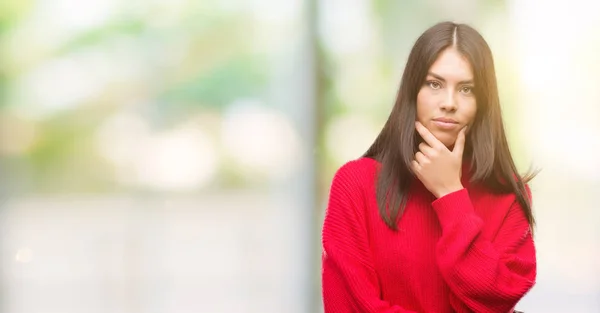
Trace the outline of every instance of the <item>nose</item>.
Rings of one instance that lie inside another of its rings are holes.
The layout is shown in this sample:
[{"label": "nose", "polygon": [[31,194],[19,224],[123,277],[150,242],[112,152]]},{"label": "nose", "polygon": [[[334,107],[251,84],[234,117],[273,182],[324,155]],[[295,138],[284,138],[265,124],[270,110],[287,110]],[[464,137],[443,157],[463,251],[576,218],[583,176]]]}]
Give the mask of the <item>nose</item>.
[{"label": "nose", "polygon": [[457,107],[457,103],[455,91],[449,90],[448,91],[443,97],[443,99],[441,99],[440,108],[445,111],[456,111]]}]

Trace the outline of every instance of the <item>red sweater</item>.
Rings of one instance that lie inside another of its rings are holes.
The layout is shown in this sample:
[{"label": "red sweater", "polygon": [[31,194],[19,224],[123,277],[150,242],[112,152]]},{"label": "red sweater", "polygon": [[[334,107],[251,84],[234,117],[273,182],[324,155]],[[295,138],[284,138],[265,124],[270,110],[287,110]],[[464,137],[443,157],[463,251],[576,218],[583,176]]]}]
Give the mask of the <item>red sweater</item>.
[{"label": "red sweater", "polygon": [[362,158],[347,163],[338,170],[333,180],[322,232],[322,282],[325,313],[380,313],[511,312],[517,303],[534,285],[536,274],[536,261],[534,244],[528,222],[514,194],[493,194],[479,186],[469,184],[466,170],[462,180],[465,188],[437,199],[417,179],[411,188],[405,212],[398,222],[399,231],[395,232],[386,226],[379,214],[376,199],[376,173],[380,163],[368,158]]}]

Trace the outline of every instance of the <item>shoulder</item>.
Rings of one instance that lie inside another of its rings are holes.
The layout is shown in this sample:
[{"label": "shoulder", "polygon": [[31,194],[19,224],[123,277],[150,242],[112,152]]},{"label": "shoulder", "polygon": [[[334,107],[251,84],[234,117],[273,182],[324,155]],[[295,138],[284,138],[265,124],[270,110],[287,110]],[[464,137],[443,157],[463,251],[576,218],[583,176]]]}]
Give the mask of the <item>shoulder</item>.
[{"label": "shoulder", "polygon": [[517,188],[526,199],[531,202],[532,198],[532,191],[530,185],[527,180],[515,174],[512,175],[513,180],[513,184],[509,184],[501,181],[499,182],[485,183],[479,182],[475,183],[467,182],[469,193],[474,196],[486,199],[492,199],[497,202],[505,202],[512,203],[518,201],[517,193],[514,188]]},{"label": "shoulder", "polygon": [[[501,192],[493,191],[489,188],[479,185],[471,187],[468,191],[474,205],[476,212],[482,217],[491,222],[491,220],[496,220],[500,222],[511,216],[523,220],[527,220],[523,207],[515,192]],[[531,190],[528,184],[524,185],[526,193],[524,195],[530,204],[532,200]]]},{"label": "shoulder", "polygon": [[479,184],[473,184],[466,188],[469,194],[472,199],[478,202],[483,202],[487,204],[487,207],[499,208],[502,207],[511,207],[513,203],[517,200],[516,194],[513,192],[500,192],[486,186],[483,186]]},{"label": "shoulder", "polygon": [[362,158],[349,161],[340,166],[336,171],[332,180],[329,192],[329,199],[326,211],[326,219],[340,219],[356,221],[361,220],[365,217],[365,211],[369,204],[375,190],[375,179],[377,171],[380,165],[376,160],[369,158]]},{"label": "shoulder", "polygon": [[342,182],[356,186],[360,186],[372,182],[380,166],[379,162],[370,158],[361,157],[361,158],[349,161],[338,168],[335,173],[333,179],[333,184]]},{"label": "shoulder", "polygon": [[380,165],[379,162],[371,158],[362,157],[357,159],[351,160],[340,166],[336,172],[336,175],[361,174],[368,173],[375,173],[377,169]]},{"label": "shoulder", "polygon": [[330,195],[342,195],[346,198],[359,199],[368,190],[374,189],[376,174],[380,165],[379,161],[369,158],[361,157],[347,162],[342,165],[336,170],[331,183],[330,190]]}]

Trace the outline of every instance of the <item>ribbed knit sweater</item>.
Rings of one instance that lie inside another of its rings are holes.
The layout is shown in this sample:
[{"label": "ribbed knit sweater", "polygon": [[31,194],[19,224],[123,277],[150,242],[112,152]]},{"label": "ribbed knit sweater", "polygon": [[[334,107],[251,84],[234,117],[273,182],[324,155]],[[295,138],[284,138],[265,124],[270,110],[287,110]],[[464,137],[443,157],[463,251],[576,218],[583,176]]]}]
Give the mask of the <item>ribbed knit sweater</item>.
[{"label": "ribbed knit sweater", "polygon": [[322,231],[322,288],[325,313],[389,313],[512,312],[518,301],[534,286],[536,275],[536,257],[530,226],[523,211],[514,194],[494,194],[482,187],[469,184],[467,171],[463,171],[462,182],[465,188],[436,199],[417,178],[411,187],[405,211],[398,222],[398,231],[391,230],[380,217],[376,199],[376,178],[380,163],[368,157],[347,162],[336,173],[333,179]]}]

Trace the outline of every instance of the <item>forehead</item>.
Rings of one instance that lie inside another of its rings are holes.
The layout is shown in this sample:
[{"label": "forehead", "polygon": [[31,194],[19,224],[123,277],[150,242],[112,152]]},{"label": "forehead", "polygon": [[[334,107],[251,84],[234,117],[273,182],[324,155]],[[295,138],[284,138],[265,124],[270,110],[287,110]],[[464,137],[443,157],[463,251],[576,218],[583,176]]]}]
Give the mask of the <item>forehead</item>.
[{"label": "forehead", "polygon": [[455,81],[473,80],[473,74],[471,65],[467,59],[455,49],[450,48],[443,51],[429,69],[429,71],[438,75],[449,81],[457,80]]}]

